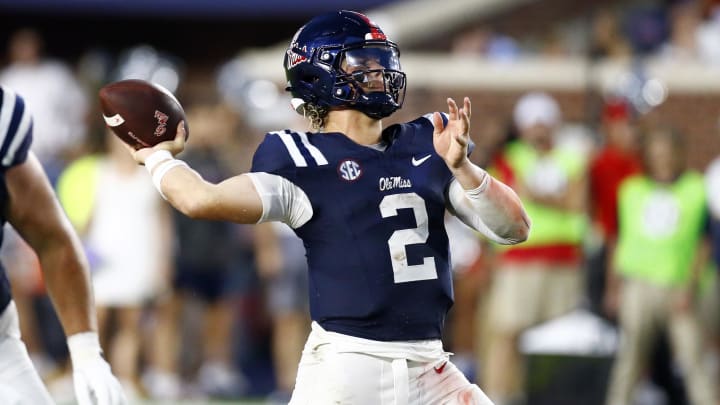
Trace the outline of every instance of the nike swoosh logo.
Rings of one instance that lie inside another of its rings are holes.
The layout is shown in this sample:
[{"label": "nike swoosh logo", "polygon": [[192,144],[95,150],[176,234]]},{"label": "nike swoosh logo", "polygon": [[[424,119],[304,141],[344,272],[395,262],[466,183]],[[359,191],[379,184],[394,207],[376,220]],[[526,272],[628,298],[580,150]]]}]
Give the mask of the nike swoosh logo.
[{"label": "nike swoosh logo", "polygon": [[435,372],[439,374],[440,374],[444,371],[445,365],[446,367],[447,362],[444,362],[441,366],[437,367],[434,368]]},{"label": "nike swoosh logo", "polygon": [[423,163],[431,157],[431,154],[428,154],[428,155],[420,159],[417,159],[417,161],[413,155],[412,159],[412,165],[417,167]]}]

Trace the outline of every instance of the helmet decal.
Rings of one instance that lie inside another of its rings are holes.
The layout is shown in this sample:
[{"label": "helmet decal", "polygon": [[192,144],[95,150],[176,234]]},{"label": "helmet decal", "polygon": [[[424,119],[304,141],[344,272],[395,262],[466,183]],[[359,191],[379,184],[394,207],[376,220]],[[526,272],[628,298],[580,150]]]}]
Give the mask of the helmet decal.
[{"label": "helmet decal", "polygon": [[365,37],[366,40],[371,40],[375,39],[378,40],[386,40],[386,38],[385,34],[378,30],[373,30],[371,27],[371,32],[366,34]]},{"label": "helmet decal", "polygon": [[295,52],[294,50],[290,49],[289,49],[285,52],[287,52],[287,62],[286,67],[287,69],[291,69],[298,65],[300,63],[307,61],[307,59],[305,56]]}]

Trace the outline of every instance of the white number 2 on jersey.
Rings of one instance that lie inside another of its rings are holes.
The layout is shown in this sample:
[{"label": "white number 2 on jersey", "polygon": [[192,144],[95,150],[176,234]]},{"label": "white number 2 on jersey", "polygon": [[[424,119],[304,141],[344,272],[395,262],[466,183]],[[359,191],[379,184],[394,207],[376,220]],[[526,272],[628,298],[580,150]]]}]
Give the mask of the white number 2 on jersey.
[{"label": "white number 2 on jersey", "polygon": [[398,209],[412,208],[418,227],[411,229],[403,229],[395,231],[388,240],[389,248],[395,283],[400,283],[424,280],[437,279],[437,272],[434,257],[424,257],[423,264],[408,265],[406,249],[406,245],[425,243],[429,235],[427,210],[423,199],[415,193],[405,193],[388,195],[384,197],[379,206],[383,218],[394,216],[398,215]]}]

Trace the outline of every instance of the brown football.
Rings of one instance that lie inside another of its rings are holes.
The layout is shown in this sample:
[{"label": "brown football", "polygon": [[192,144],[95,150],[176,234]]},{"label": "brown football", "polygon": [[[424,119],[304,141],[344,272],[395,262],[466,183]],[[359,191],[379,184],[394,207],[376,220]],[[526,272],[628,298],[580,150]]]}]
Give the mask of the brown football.
[{"label": "brown football", "polygon": [[[146,148],[161,142],[174,139],[178,123],[186,120],[185,113],[180,103],[171,92],[159,85],[141,80],[130,79],[111,83],[101,88],[99,92],[99,98],[104,120],[107,126],[121,139],[126,143],[136,149]],[[189,133],[187,122],[185,122],[186,140]]]}]

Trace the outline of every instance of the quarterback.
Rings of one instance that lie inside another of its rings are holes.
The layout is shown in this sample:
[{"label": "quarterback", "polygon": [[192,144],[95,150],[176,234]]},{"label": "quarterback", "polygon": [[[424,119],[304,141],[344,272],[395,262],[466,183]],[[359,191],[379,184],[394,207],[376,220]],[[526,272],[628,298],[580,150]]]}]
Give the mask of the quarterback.
[{"label": "quarterback", "polygon": [[443,223],[446,210],[496,243],[513,244],[527,239],[530,223],[516,193],[468,160],[471,104],[467,97],[460,108],[451,98],[447,100],[448,113],[432,113],[408,122],[383,128],[382,120],[403,106],[407,78],[401,68],[398,47],[365,15],[348,10],[318,16],[299,29],[283,57],[293,109],[309,118],[314,132],[279,131],[268,133],[254,155],[251,171],[215,184],[208,183],[182,161],[173,157],[184,148],[184,131],[181,122],[176,140],[133,152],[136,161],[145,164],[161,194],[174,206],[189,217],[252,223],[278,220],[287,223],[305,243],[309,268],[309,298],[313,324],[301,360],[291,404],[489,404],[493,403],[450,362],[440,339],[445,317],[453,301],[448,240]]}]

